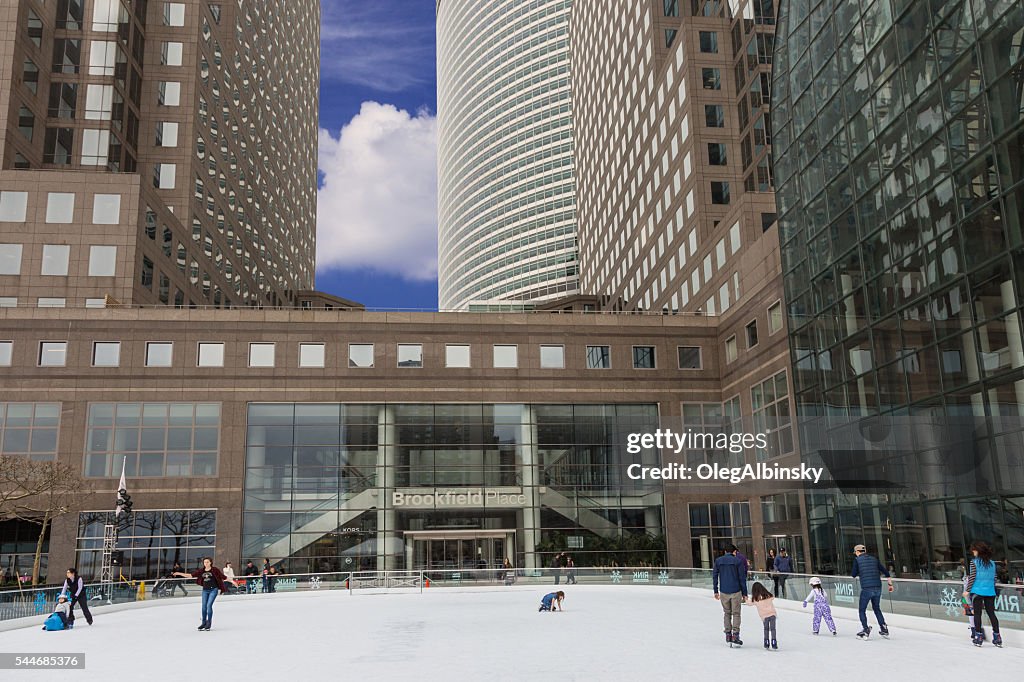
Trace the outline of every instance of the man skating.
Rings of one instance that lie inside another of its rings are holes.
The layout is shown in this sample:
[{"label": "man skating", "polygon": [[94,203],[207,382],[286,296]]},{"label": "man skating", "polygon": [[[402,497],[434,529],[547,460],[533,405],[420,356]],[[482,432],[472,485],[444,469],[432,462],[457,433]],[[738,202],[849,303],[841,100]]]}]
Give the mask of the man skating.
[{"label": "man skating", "polygon": [[747,597],[747,590],[746,583],[747,579],[746,562],[736,556],[737,549],[736,545],[729,545],[726,549],[726,553],[715,561],[713,568],[713,587],[715,599],[722,603],[724,614],[724,628],[727,644],[740,646],[744,643],[740,639],[741,608]]},{"label": "man skating", "polygon": [[883,574],[888,580],[888,590],[893,592],[893,583],[889,572],[878,558],[867,553],[866,548],[863,544],[857,544],[854,549],[856,557],[854,561],[851,574],[852,578],[859,578],[861,587],[858,612],[863,629],[857,634],[858,638],[865,640],[869,637],[872,629],[868,624],[866,611],[868,603],[871,603],[879,628],[879,633],[886,638],[889,633],[880,605],[882,591],[881,578]]}]

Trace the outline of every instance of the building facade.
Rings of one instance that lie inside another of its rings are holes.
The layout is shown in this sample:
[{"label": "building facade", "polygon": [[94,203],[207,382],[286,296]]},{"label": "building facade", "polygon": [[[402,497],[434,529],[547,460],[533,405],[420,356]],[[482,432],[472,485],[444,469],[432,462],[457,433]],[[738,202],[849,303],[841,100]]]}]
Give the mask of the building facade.
[{"label": "building facade", "polygon": [[527,3],[510,0],[437,0],[437,30],[439,305],[440,310],[465,310],[473,307],[518,306],[577,293],[578,285],[568,35],[568,23],[571,0],[543,0]]},{"label": "building facade", "polygon": [[[134,505],[133,518],[120,520],[126,575],[156,577],[170,565],[213,553],[218,562],[269,559],[289,572],[381,568],[456,568],[500,565],[506,557],[523,569],[545,568],[557,552],[571,551],[578,565],[704,565],[718,543],[737,542],[752,558],[765,532],[759,505],[708,493],[703,484],[669,486],[628,477],[628,464],[660,465],[663,454],[650,447],[631,454],[624,446],[630,433],[652,432],[660,426],[722,428],[721,355],[712,318],[650,315],[480,314],[390,314],[355,311],[6,308],[0,316],[0,379],[5,388],[0,423],[2,453],[67,463],[81,473],[88,489],[74,512],[55,519],[47,546],[50,565],[80,565],[90,579],[98,572],[102,527],[110,518],[123,462]],[[5,528],[4,537],[25,536],[25,528]]]},{"label": "building facade", "polygon": [[[574,3],[569,22],[581,292],[596,296],[602,309],[705,316],[714,326],[722,364],[722,402],[716,406],[694,406],[692,419],[699,423],[704,413],[743,418],[756,429],[771,424],[772,447],[748,459],[789,465],[800,460],[791,428],[792,403],[779,250],[770,167],[769,84],[775,17],[774,3],[761,0],[736,2],[657,0]],[[743,501],[761,534],[751,553],[759,567],[768,550],[785,547],[805,565],[802,497],[785,491],[738,498],[735,491],[717,498],[723,503]],[[705,533],[693,529],[723,524],[709,521],[697,502],[690,513],[676,522],[692,533],[695,553]],[[714,537],[705,548],[705,565],[725,543]]]},{"label": "building facade", "polygon": [[[1024,7],[1012,1],[876,2],[837,1],[824,3],[788,2],[782,4],[774,63],[773,118],[783,265],[797,414],[812,422],[890,418],[911,420],[915,439],[896,457],[879,456],[890,475],[902,466],[913,473],[897,488],[869,491],[838,487],[807,496],[813,563],[845,571],[852,542],[868,541],[901,575],[931,577],[956,575],[972,540],[992,542],[998,559],[1007,559],[1011,579],[1024,573],[1024,534],[1021,527],[1024,483],[1020,461],[1024,378],[1021,318],[1024,125]],[[964,421],[967,437],[953,453],[935,443],[936,422]]]},{"label": "building facade", "polygon": [[0,72],[0,300],[6,306],[97,306],[107,302],[193,306],[294,305],[299,292],[313,289],[319,51],[319,1],[261,0],[244,4],[145,0],[27,0],[4,5]]}]

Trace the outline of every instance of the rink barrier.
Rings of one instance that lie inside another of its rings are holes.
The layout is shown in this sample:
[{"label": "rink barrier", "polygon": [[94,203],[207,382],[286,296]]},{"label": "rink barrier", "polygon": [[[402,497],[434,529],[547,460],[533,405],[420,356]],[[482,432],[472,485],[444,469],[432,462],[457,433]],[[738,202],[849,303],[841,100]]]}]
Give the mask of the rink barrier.
[{"label": "rink barrier", "polygon": [[[225,598],[242,599],[285,592],[346,591],[351,595],[391,590],[412,593],[448,588],[507,589],[524,586],[549,588],[557,584],[562,589],[574,585],[636,585],[688,587],[712,591],[712,571],[707,569],[648,567],[577,567],[573,569],[445,569],[325,572],[236,578],[236,584]],[[961,604],[962,582],[894,578],[894,592],[889,592],[883,582],[881,602],[883,612],[936,619],[951,622],[967,622]],[[98,584],[86,585],[90,609],[102,612],[105,606],[137,601],[140,594],[148,601],[182,599],[180,586],[171,593],[170,584],[177,583],[186,588],[190,597],[197,597],[202,589],[191,579],[145,580],[144,593],[137,581],[116,583],[108,596]],[[57,586],[0,590],[0,621],[46,615],[52,611],[61,589]],[[998,585],[995,608],[1002,627],[1023,631],[1024,585]],[[821,583],[833,605],[858,608],[860,590],[858,581],[845,576],[820,575]],[[800,603],[810,590],[808,574],[786,574],[784,600]],[[774,586],[773,575],[756,570],[748,575],[748,587],[758,580],[771,592]]]}]

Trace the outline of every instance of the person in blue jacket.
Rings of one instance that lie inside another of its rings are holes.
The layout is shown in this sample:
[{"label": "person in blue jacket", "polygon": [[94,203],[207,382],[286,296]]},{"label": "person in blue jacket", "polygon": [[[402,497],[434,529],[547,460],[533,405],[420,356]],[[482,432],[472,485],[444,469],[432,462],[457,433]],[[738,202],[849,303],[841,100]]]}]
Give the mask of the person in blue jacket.
[{"label": "person in blue jacket", "polygon": [[854,549],[856,557],[854,561],[851,574],[852,578],[859,578],[861,588],[858,608],[862,629],[856,636],[861,639],[867,639],[870,635],[872,628],[868,626],[866,610],[870,601],[879,627],[879,633],[887,638],[889,632],[880,607],[880,600],[882,592],[881,579],[883,575],[887,578],[889,591],[893,591],[893,583],[889,572],[878,558],[867,553],[866,547],[862,544],[857,544]]},{"label": "person in blue jacket", "polygon": [[734,544],[726,547],[726,553],[716,559],[712,573],[714,597],[722,603],[724,614],[724,628],[727,644],[743,645],[740,638],[741,608],[747,597],[747,579],[746,562],[736,556],[738,550]]},{"label": "person in blue jacket", "polygon": [[788,554],[786,548],[780,548],[780,554],[774,559],[774,570],[776,574],[776,586],[775,597],[787,598],[787,592],[786,583],[789,574],[793,573],[793,563],[792,559]]},{"label": "person in blue jacket", "polygon": [[974,624],[972,635],[972,641],[975,646],[981,646],[985,640],[985,634],[982,625],[982,609],[987,613],[993,629],[993,644],[998,647],[1002,647],[1002,640],[999,630],[999,623],[995,613],[996,581],[996,565],[992,558],[992,549],[987,543],[979,541],[972,544],[970,548],[974,558],[969,562],[967,580],[963,594],[964,598],[973,603],[973,612]]},{"label": "person in blue jacket", "polygon": [[556,610],[563,610],[562,603],[565,597],[565,593],[561,591],[546,594],[542,599],[539,611],[548,611],[553,612]]}]

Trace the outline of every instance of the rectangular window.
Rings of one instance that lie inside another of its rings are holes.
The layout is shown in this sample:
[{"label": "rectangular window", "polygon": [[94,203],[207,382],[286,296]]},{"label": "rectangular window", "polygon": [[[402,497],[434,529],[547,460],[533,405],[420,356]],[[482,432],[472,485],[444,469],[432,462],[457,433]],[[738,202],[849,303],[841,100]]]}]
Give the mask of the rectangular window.
[{"label": "rectangular window", "polygon": [[173,355],[173,342],[146,342],[145,367],[171,367]]},{"label": "rectangular window", "polygon": [[[118,477],[123,460],[127,476],[175,477],[212,476],[217,474],[219,445],[220,405],[213,403],[90,403],[88,409],[86,450],[84,472],[85,477]],[[196,518],[190,518],[189,522],[195,534]]]},{"label": "rectangular window", "polygon": [[664,0],[664,15],[667,17],[679,17],[679,11],[678,0]]},{"label": "rectangular window", "polygon": [[13,350],[13,341],[0,341],[0,366],[7,367],[12,366]]},{"label": "rectangular window", "polygon": [[706,127],[721,128],[725,127],[724,114],[724,108],[720,105],[704,105],[705,113]]},{"label": "rectangular window", "polygon": [[111,277],[115,276],[117,253],[117,246],[95,245],[91,245],[89,252],[89,258],[88,275],[95,277]]},{"label": "rectangular window", "polygon": [[160,81],[158,87],[158,104],[164,106],[180,106],[180,100],[181,82],[176,82]]},{"label": "rectangular window", "polygon": [[702,356],[701,347],[683,346],[677,347],[679,369],[683,369],[698,370],[702,369]]},{"label": "rectangular window", "polygon": [[728,205],[730,202],[730,187],[729,182],[721,181],[711,181],[711,194],[712,204],[723,205]]},{"label": "rectangular window", "polygon": [[43,245],[41,271],[40,275],[55,276],[67,276],[68,272],[70,252],[70,245]]},{"label": "rectangular window", "polygon": [[176,164],[160,163],[162,164],[154,164],[154,175],[153,182],[155,188],[162,189],[174,189],[176,182]]},{"label": "rectangular window", "polygon": [[708,150],[709,164],[715,166],[723,166],[727,165],[727,149],[725,144],[721,143],[707,143]]},{"label": "rectangular window", "polygon": [[40,367],[62,367],[66,365],[67,349],[67,342],[63,341],[44,341],[39,343],[39,350],[38,363]]},{"label": "rectangular window", "polygon": [[89,66],[88,71],[89,75],[110,76],[115,76],[115,67],[117,52],[117,44],[113,41],[92,41],[90,48]]},{"label": "rectangular window", "polygon": [[164,5],[163,17],[164,25],[172,27],[183,27],[185,18],[185,7],[184,3],[172,2],[165,2]]},{"label": "rectangular window", "polygon": [[106,308],[106,298],[85,298],[85,308]]},{"label": "rectangular window", "polygon": [[14,222],[21,223],[26,222],[28,193],[23,191],[0,191],[0,222]]},{"label": "rectangular window", "polygon": [[747,342],[747,348],[749,349],[755,347],[758,343],[758,337],[757,320],[753,320],[745,327]]},{"label": "rectangular window", "polygon": [[325,368],[325,344],[321,343],[303,343],[299,345],[299,368]]},{"label": "rectangular window", "polygon": [[28,141],[32,141],[34,136],[34,127],[35,117],[32,111],[26,107],[19,107],[18,127],[19,131]]},{"label": "rectangular window", "polygon": [[119,15],[122,11],[119,0],[95,0],[92,26],[94,31],[99,32],[114,32],[118,30]]},{"label": "rectangular window", "polygon": [[178,143],[178,123],[172,122],[157,122],[156,129],[155,145],[170,148],[177,147]]},{"label": "rectangular window", "polygon": [[611,367],[610,354],[610,346],[604,345],[596,345],[594,346],[587,346],[586,365],[588,369],[607,369]]},{"label": "rectangular window", "polygon": [[349,361],[348,366],[351,368],[370,368],[374,367],[374,344],[349,344]]},{"label": "rectangular window", "polygon": [[54,193],[50,192],[47,197],[46,223],[51,224],[68,224],[72,222],[73,218],[75,202],[75,194],[71,193]]},{"label": "rectangular window", "polygon": [[107,130],[100,130],[86,129],[82,131],[82,144],[81,165],[86,166],[103,166],[107,164],[110,151],[110,132]]},{"label": "rectangular window", "polygon": [[109,85],[95,84],[89,84],[86,89],[85,120],[93,120],[108,121],[112,119],[114,95],[113,86]]},{"label": "rectangular window", "polygon": [[7,307],[18,307],[18,301],[17,297],[0,297],[0,308]]},{"label": "rectangular window", "polygon": [[721,90],[721,81],[720,70],[717,68],[702,68],[701,71],[703,89],[716,90]]},{"label": "rectangular window", "polygon": [[34,94],[38,94],[39,70],[36,64],[30,59],[25,59],[23,66],[23,82],[28,89]]},{"label": "rectangular window", "polygon": [[71,165],[71,154],[74,141],[74,130],[70,128],[47,128],[45,133],[43,163],[58,165]]},{"label": "rectangular window", "polygon": [[161,49],[161,65],[172,66],[182,66],[183,43],[179,42],[163,42]]},{"label": "rectangular window", "polygon": [[633,365],[634,369],[656,369],[655,347],[651,346],[633,346]]},{"label": "rectangular window", "polygon": [[258,342],[249,344],[249,367],[256,368],[270,368],[275,366],[275,343]]},{"label": "rectangular window", "polygon": [[120,356],[120,342],[95,342],[93,345],[93,350],[92,367],[118,367]]},{"label": "rectangular window", "polygon": [[120,213],[121,195],[117,194],[96,194],[93,198],[94,203],[93,207],[92,220],[93,224],[108,224],[115,225],[120,223]]},{"label": "rectangular window", "polygon": [[678,33],[677,29],[664,29],[665,47],[667,48],[671,48]]},{"label": "rectangular window", "polygon": [[23,244],[0,244],[0,275],[20,275],[20,271],[23,248]]},{"label": "rectangular window", "polygon": [[423,367],[423,350],[421,344],[398,344],[397,349],[397,367],[419,368]]},{"label": "rectangular window", "polygon": [[540,345],[540,364],[541,368],[550,369],[563,369],[565,366],[565,353],[563,345]]},{"label": "rectangular window", "polygon": [[726,362],[729,363],[733,362],[737,359],[738,355],[736,336],[734,335],[725,340],[725,348]]},{"label": "rectangular window", "polygon": [[56,459],[61,413],[61,403],[10,403],[0,403],[0,454],[7,456],[22,456],[34,461],[52,461]]},{"label": "rectangular window", "polygon": [[42,308],[62,308],[66,306],[66,299],[62,297],[41,297],[37,299],[37,307]]},{"label": "rectangular window", "polygon": [[699,48],[701,53],[718,53],[718,36],[717,32],[711,31],[699,31]]},{"label": "rectangular window", "polygon": [[769,333],[773,334],[781,330],[784,324],[783,314],[783,310],[781,301],[778,301],[768,308],[768,317]]},{"label": "rectangular window", "polygon": [[518,368],[518,345],[496,345],[493,346],[493,364],[494,368]]},{"label": "rectangular window", "polygon": [[464,344],[448,344],[446,347],[446,367],[451,368],[469,368],[471,365],[471,349],[470,345]]},{"label": "rectangular window", "polygon": [[221,342],[199,342],[197,352],[197,367],[223,367],[225,355],[225,344]]}]

